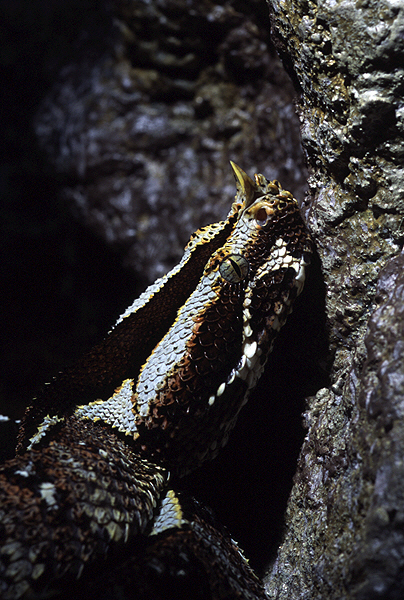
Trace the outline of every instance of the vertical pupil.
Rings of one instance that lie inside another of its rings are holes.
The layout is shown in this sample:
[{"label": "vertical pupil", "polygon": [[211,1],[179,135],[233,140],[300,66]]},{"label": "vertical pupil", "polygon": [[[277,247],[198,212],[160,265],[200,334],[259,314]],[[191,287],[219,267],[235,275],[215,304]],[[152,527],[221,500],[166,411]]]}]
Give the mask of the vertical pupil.
[{"label": "vertical pupil", "polygon": [[239,278],[241,278],[242,272],[241,274],[241,270],[238,264],[234,259],[230,258],[229,257],[229,261],[234,270]]},{"label": "vertical pupil", "polygon": [[241,255],[233,255],[227,256],[220,266],[220,273],[223,278],[227,281],[231,283],[237,283],[241,281],[246,277],[248,273],[249,267],[247,260]]}]

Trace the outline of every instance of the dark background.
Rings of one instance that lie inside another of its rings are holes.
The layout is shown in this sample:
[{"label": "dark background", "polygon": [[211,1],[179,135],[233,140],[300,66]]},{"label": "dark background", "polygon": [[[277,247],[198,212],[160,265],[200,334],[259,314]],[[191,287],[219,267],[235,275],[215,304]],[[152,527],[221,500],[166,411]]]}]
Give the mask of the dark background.
[{"label": "dark background", "polygon": [[[110,246],[81,222],[72,203],[64,200],[59,191],[70,182],[66,174],[56,173],[40,150],[33,132],[32,120],[39,103],[64,65],[86,54],[89,58],[99,55],[108,47],[112,25],[111,3],[84,1],[2,1],[0,5],[0,62],[1,76],[0,97],[0,229],[1,259],[0,263],[1,337],[0,413],[19,420],[38,387],[102,338],[123,310],[145,286],[145,277],[122,265],[126,249]],[[318,333],[324,330],[319,266],[316,261],[306,290],[284,330],[275,354],[270,357],[268,368],[247,408],[241,414],[237,428],[221,457],[180,483],[195,496],[211,505],[251,559],[251,564],[261,571],[274,554],[282,532],[283,514],[290,489],[298,452],[304,435],[301,415],[304,409],[304,398],[318,389],[323,374],[318,367],[318,355],[322,346]],[[14,426],[3,430],[3,453],[12,456]]]},{"label": "dark background", "polygon": [[[71,362],[102,337],[137,293],[137,278],[131,270],[122,268],[122,255],[80,224],[71,205],[61,200],[59,192],[67,178],[55,172],[40,151],[33,131],[32,120],[38,105],[60,69],[80,53],[95,54],[101,51],[100,44],[106,44],[110,20],[108,4],[88,1],[13,1],[1,0],[0,5],[0,63],[1,75],[0,98],[0,253],[1,343],[0,412],[18,419],[38,387],[66,364]],[[82,40],[80,33],[85,30],[87,39]]]}]

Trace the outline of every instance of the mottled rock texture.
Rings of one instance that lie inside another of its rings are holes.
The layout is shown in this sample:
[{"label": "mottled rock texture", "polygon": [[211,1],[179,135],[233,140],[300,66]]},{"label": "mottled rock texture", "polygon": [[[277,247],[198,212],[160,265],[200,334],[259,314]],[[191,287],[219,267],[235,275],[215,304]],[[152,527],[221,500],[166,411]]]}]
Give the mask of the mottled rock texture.
[{"label": "mottled rock texture", "polygon": [[113,2],[109,48],[102,54],[88,61],[85,56],[64,68],[42,103],[35,120],[35,128],[40,144],[58,172],[70,177],[63,194],[75,203],[84,222],[110,243],[125,249],[127,263],[152,281],[166,272],[180,257],[189,236],[198,226],[224,218],[234,191],[234,180],[229,164],[230,158],[249,172],[265,171],[266,177],[279,179],[300,198],[305,188],[305,172],[298,142],[299,134],[292,104],[293,90],[269,44],[269,23],[267,7],[262,1],[188,2],[184,0],[125,2]]},{"label": "mottled rock texture", "polygon": [[311,175],[309,179],[311,198],[304,212],[318,250],[326,288],[326,309],[330,342],[331,388],[323,388],[309,401],[306,416],[308,431],[300,456],[294,487],[289,501],[285,537],[267,584],[271,599],[398,599],[404,597],[404,531],[403,526],[404,468],[404,430],[403,426],[404,376],[403,264],[404,210],[403,130],[404,126],[404,5],[400,2],[306,2],[273,0],[269,2],[274,40],[299,93],[299,112],[304,146]]}]

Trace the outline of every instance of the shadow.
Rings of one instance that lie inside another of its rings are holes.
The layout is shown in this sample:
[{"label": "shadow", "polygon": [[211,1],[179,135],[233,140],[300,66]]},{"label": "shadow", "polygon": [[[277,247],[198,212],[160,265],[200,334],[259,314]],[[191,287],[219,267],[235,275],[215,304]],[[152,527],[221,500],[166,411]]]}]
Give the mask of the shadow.
[{"label": "shadow", "polygon": [[286,506],[292,485],[297,459],[305,434],[302,421],[306,398],[328,383],[326,358],[328,345],[326,333],[324,300],[325,294],[318,257],[314,257],[303,293],[296,302],[294,310],[278,339],[263,376],[240,415],[236,426],[227,445],[215,461],[203,465],[201,469],[183,479],[180,483],[188,492],[212,508],[221,523],[225,525],[243,550],[255,571],[261,576],[275,555],[282,536]]},{"label": "shadow", "polygon": [[114,250],[71,215],[71,207],[58,199],[59,183],[55,179],[21,171],[18,175],[20,182],[14,186],[15,173],[8,173],[7,188],[3,194],[0,212],[1,249],[0,280],[1,289],[0,310],[5,315],[0,334],[2,370],[0,377],[0,412],[19,419],[39,387],[61,369],[72,363],[106,335],[120,314],[141,291],[142,284],[131,270],[122,267],[123,251]]}]

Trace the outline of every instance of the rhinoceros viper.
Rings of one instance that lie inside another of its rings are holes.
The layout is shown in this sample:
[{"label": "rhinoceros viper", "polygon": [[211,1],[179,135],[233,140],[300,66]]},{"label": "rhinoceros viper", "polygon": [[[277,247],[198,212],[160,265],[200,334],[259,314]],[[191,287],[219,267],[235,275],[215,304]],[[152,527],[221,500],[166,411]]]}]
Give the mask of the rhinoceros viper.
[{"label": "rhinoceros viper", "polygon": [[203,228],[192,235],[179,265],[148,288],[125,312],[105,339],[72,367],[59,374],[41,392],[27,410],[20,431],[16,458],[6,462],[0,469],[0,597],[5,599],[66,597],[163,599],[172,598],[265,598],[264,590],[233,540],[195,500],[181,499],[169,484],[170,472],[180,476],[214,457],[227,440],[240,411],[261,374],[276,337],[303,286],[312,246],[295,199],[276,182],[256,173],[254,180],[232,162],[238,192],[226,220]]}]

